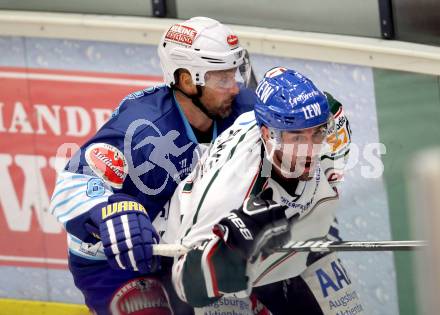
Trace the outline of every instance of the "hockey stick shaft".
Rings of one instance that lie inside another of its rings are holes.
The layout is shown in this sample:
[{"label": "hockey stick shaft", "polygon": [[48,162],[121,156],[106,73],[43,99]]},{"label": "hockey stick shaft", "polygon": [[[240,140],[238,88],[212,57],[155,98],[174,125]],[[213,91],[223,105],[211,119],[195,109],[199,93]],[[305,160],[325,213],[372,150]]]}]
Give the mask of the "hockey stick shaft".
[{"label": "hockey stick shaft", "polygon": [[155,244],[157,245],[153,245],[153,255],[159,256],[174,257],[178,256],[183,255],[189,251],[189,248],[179,244]]},{"label": "hockey stick shaft", "polygon": [[291,251],[302,252],[306,251],[315,252],[342,251],[404,251],[420,249],[427,246],[427,242],[418,240],[408,241],[337,241],[315,240],[313,241],[301,241],[295,242],[286,246],[274,249],[275,252],[293,252]]},{"label": "hockey stick shaft", "polygon": [[[313,241],[299,241],[287,246],[274,249],[275,252],[290,252],[294,251],[299,252],[317,252],[340,251],[404,251],[420,249],[427,246],[427,242],[418,240],[410,241],[337,241],[315,240]],[[189,251],[189,248],[179,244],[158,244],[153,246],[153,255],[172,257],[183,255]]]}]

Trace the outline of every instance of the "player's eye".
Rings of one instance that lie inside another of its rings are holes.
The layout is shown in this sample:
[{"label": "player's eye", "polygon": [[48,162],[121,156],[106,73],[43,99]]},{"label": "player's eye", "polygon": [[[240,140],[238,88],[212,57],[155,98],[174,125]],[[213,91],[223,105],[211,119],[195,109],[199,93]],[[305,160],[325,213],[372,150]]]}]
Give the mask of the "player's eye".
[{"label": "player's eye", "polygon": [[306,142],[306,137],[302,135],[298,134],[297,135],[293,135],[291,139],[294,142],[301,143]]}]

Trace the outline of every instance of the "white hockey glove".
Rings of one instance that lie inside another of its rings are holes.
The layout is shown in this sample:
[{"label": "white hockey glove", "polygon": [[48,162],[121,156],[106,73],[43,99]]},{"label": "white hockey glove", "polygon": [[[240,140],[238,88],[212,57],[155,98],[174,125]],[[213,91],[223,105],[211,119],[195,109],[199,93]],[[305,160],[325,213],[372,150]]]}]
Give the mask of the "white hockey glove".
[{"label": "white hockey glove", "polygon": [[[268,189],[256,196],[252,196],[246,199],[242,207],[233,211],[216,225],[213,230],[217,237],[207,241],[197,248],[190,251],[177,265],[176,269],[180,269],[182,277],[177,283],[177,291],[181,290],[185,293],[179,296],[193,306],[200,307],[210,304],[225,294],[244,297],[250,293],[249,282],[246,268],[248,260],[255,250],[259,252],[266,250],[266,246],[271,243],[271,239],[286,232],[288,228],[288,221],[285,214],[286,207],[278,205],[272,199],[272,190]],[[256,237],[262,233],[264,237]]]}]

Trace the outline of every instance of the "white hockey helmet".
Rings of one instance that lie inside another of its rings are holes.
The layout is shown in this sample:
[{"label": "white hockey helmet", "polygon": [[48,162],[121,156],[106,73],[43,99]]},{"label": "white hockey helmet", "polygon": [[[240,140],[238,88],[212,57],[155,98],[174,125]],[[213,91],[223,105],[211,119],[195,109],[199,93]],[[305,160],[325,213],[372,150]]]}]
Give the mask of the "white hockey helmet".
[{"label": "white hockey helmet", "polygon": [[246,84],[250,76],[250,65],[247,52],[244,48],[239,45],[238,37],[227,27],[213,19],[205,17],[194,17],[186,21],[171,26],[163,35],[158,48],[158,52],[165,79],[165,83],[169,86],[175,83],[174,73],[178,69],[183,68],[190,72],[192,78],[196,85],[205,86],[205,75],[207,71],[225,70],[238,68],[243,79]]}]

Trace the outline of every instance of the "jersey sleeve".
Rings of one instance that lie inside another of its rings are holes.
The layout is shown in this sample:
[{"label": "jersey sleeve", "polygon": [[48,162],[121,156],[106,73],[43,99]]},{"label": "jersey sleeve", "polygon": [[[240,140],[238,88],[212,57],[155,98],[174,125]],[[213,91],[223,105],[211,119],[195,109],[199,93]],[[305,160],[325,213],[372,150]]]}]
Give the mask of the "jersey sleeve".
[{"label": "jersey sleeve", "polygon": [[[95,137],[79,149],[70,160],[64,169],[58,175],[51,201],[49,210],[64,227],[67,232],[69,252],[82,258],[94,260],[106,260],[105,256],[99,242],[99,236],[86,231],[85,224],[90,221],[90,210],[96,206],[108,203],[108,197],[122,190],[127,173],[126,161],[120,149],[120,136],[113,132],[112,137]],[[109,133],[105,130],[101,133]]]},{"label": "jersey sleeve", "polygon": [[[218,238],[212,231],[213,226],[217,223],[232,210],[240,207],[248,192],[259,169],[260,152],[251,152],[250,148],[257,138],[259,130],[250,122],[249,117],[243,116],[234,126],[224,132],[214,143],[202,158],[200,163],[184,182],[179,185],[171,200],[168,227],[163,238],[167,243],[179,243],[193,250],[175,260],[173,267],[173,283],[179,296],[184,300],[194,305],[205,305],[217,297],[216,290],[216,282],[212,278],[212,273],[208,270],[211,260],[210,254],[217,250],[219,245]],[[235,189],[230,189],[232,184]]]},{"label": "jersey sleeve", "polygon": [[[180,223],[177,227],[179,231],[172,237],[166,238],[169,243],[179,241],[186,246],[191,246],[198,244],[212,236],[212,227],[232,210],[240,207],[245,198],[246,194],[255,174],[259,168],[260,152],[250,150],[259,135],[259,131],[255,123],[254,116],[247,113],[239,117],[235,123],[218,137],[213,144],[204,154],[195,168],[187,178],[179,184],[170,202],[170,210],[169,217],[173,220],[180,219]],[[234,190],[229,189],[234,184]]]},{"label": "jersey sleeve", "polygon": [[156,182],[164,174],[158,174],[159,168],[152,177],[148,171],[148,165],[142,166],[142,162],[146,160],[151,152],[148,147],[136,150],[138,139],[134,138],[130,149],[124,148],[124,135],[117,131],[110,129],[103,129],[94,138],[80,148],[68,163],[63,171],[59,173],[51,201],[49,210],[64,227],[68,235],[68,248],[70,253],[83,258],[95,260],[106,260],[105,255],[99,245],[99,235],[95,235],[90,229],[86,229],[86,224],[91,222],[90,210],[98,205],[105,205],[112,194],[126,194],[135,198],[148,210],[150,206],[155,204],[153,198],[149,198],[139,190],[129,172],[133,171],[134,165],[139,166],[137,179],[143,184],[152,187],[157,186]]}]

